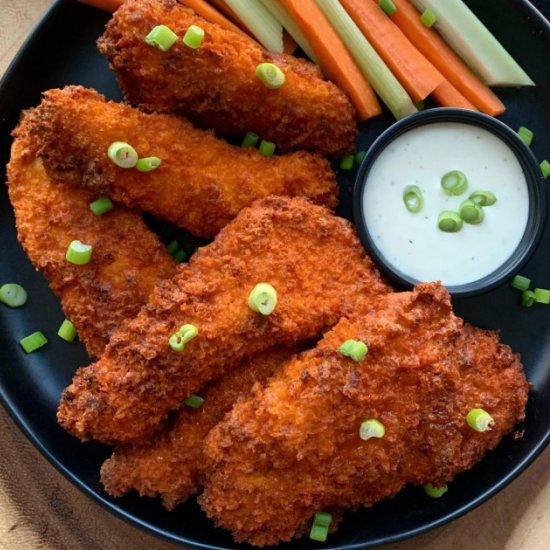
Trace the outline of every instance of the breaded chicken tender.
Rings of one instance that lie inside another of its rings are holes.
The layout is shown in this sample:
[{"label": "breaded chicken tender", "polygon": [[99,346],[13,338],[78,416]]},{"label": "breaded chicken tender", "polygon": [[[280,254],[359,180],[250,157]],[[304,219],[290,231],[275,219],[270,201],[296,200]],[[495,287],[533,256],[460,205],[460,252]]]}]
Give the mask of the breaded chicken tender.
[{"label": "breaded chicken tender", "polygon": [[183,407],[176,415],[171,425],[155,436],[117,447],[111,458],[104,463],[101,469],[101,481],[106,491],[113,496],[121,496],[132,489],[136,489],[141,495],[150,497],[161,496],[164,507],[170,510],[196,492],[203,481],[206,471],[206,463],[202,452],[204,441],[208,433],[224,416],[238,400],[248,395],[256,383],[263,384],[299,348],[295,347],[269,350],[243,362],[237,369],[204,388],[199,394],[205,401],[200,408]]},{"label": "breaded chicken tender", "polygon": [[[31,132],[33,113],[26,113],[15,132],[10,161],[7,168],[9,196],[15,212],[18,238],[34,266],[43,272],[53,291],[59,298],[65,315],[73,322],[83,343],[92,357],[99,357],[110,338],[124,320],[135,316],[155,286],[165,279],[172,277],[176,271],[175,263],[155,234],[148,229],[138,213],[118,205],[110,212],[97,217],[90,209],[89,204],[100,197],[96,192],[58,185],[50,181],[40,161],[36,156],[36,141]],[[75,239],[93,246],[92,260],[87,265],[76,265],[67,261],[65,257],[69,244]]]},{"label": "breaded chicken tender", "polygon": [[[205,131],[196,129],[187,121],[168,115],[147,114],[123,104],[108,102],[97,92],[80,87],[69,87],[62,90],[49,90],[35,114],[35,132],[40,144],[39,154],[49,175],[55,182],[79,186],[108,195],[114,200],[173,222],[199,236],[212,237],[244,208],[255,200],[272,194],[308,197],[315,201],[332,207],[337,204],[337,187],[335,176],[326,160],[308,153],[300,152],[268,158],[254,149],[244,149],[233,146]],[[109,147],[113,142],[125,142],[134,147],[140,157],[159,157],[163,163],[155,170],[146,172],[118,167],[107,155]]]},{"label": "breaded chicken tender", "polygon": [[[336,505],[345,508],[367,507],[384,498],[392,497],[408,483],[440,486],[478,462],[487,450],[492,449],[524,418],[528,387],[518,355],[499,342],[497,333],[470,327],[452,313],[449,295],[440,284],[419,284],[413,292],[387,294],[365,314],[341,320],[315,348],[290,361],[262,388],[256,387],[251,397],[238,403],[220,424],[210,432],[204,450],[211,463],[211,473],[199,503],[216,524],[230,530],[236,539],[260,546],[290,540],[316,513]],[[465,418],[472,408],[484,408],[494,419],[492,430],[480,433],[470,428]],[[339,346],[350,338],[368,343],[368,355],[359,363],[338,353]],[[361,439],[360,426],[368,419],[378,420],[386,429],[383,438]]]},{"label": "breaded chicken tender", "polygon": [[[287,345],[315,337],[342,317],[389,290],[363,249],[351,224],[303,198],[268,197],[243,210],[233,222],[223,229],[213,243],[200,249],[170,282],[158,287],[138,315],[115,334],[98,362],[77,372],[72,383],[63,393],[58,413],[59,423],[72,434],[84,440],[92,438],[108,442],[123,442],[141,437],[154,430],[170,411],[178,408],[182,400],[211,380],[236,367],[243,359],[274,346]],[[278,296],[277,306],[270,316],[254,312],[247,304],[250,293],[258,283],[268,283],[276,289]],[[198,334],[180,353],[171,349],[168,339],[187,323],[198,328]]]},{"label": "breaded chicken tender", "polygon": [[[316,66],[303,59],[298,59],[286,54],[271,54],[246,38],[207,21],[174,0],[127,0],[116,12],[98,43],[100,51],[106,55],[128,101],[148,112],[167,112],[184,116],[200,127],[214,129],[217,135],[243,136],[248,130],[276,143],[280,151],[307,150],[321,154],[342,156],[353,151],[357,131],[354,109],[344,92],[332,83],[325,80]],[[145,38],[154,26],[166,25],[180,37],[168,51],[164,52],[146,43]],[[279,89],[270,89],[263,84],[256,74],[256,67],[262,63],[274,63],[284,72],[285,82]],[[188,48],[180,39],[191,25],[197,25],[206,32],[199,49]]]}]

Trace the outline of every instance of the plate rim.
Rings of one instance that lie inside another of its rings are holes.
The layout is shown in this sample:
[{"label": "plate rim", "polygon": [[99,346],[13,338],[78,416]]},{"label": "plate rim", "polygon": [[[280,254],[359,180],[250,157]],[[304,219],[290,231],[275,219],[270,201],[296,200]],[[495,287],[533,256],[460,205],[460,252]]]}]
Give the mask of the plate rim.
[{"label": "plate rim", "polygon": [[[56,455],[48,450],[23,418],[9,396],[0,384],[0,404],[28,440],[52,466],[85,495],[104,509],[126,523],[162,540],[200,550],[227,550],[228,546],[221,546],[197,541],[161,528],[126,511],[114,501],[109,500],[83,481],[59,460]],[[376,547],[381,544],[391,544],[413,538],[458,519],[487,501],[501,491],[526,470],[550,443],[550,423],[545,435],[510,472],[476,498],[457,509],[421,526],[402,532],[367,542],[351,543],[337,546],[323,544],[323,550],[356,550]],[[69,2],[69,0],[55,0],[34,26],[7,67],[0,81],[0,97],[21,60],[25,56],[38,35],[51,19],[57,16]],[[544,35],[550,40],[550,21],[528,0],[510,0],[520,6],[532,19],[532,24],[536,24]]]}]

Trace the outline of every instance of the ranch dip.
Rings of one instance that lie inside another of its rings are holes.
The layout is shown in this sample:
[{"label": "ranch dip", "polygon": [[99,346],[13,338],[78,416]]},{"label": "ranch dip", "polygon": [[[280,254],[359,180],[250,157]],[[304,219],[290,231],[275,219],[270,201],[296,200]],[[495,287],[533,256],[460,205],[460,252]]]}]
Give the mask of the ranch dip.
[{"label": "ranch dip", "polygon": [[[492,133],[476,126],[463,123],[438,122],[421,126],[408,131],[395,139],[379,154],[368,174],[362,198],[365,223],[375,246],[388,263],[396,270],[418,281],[439,281],[448,286],[457,286],[478,280],[498,269],[514,252],[524,233],[528,219],[529,199],[527,184],[523,171],[513,151],[501,140]],[[448,233],[438,229],[438,216],[443,211],[458,211],[460,203],[476,190],[491,191],[497,198],[495,205],[483,207],[484,219],[477,225],[465,223],[458,232]],[[468,189],[460,196],[450,196],[443,191],[440,184],[442,176],[455,169],[464,173],[468,180]],[[403,191],[410,185],[417,185],[422,192],[423,206],[418,214],[408,211],[403,201]]]}]

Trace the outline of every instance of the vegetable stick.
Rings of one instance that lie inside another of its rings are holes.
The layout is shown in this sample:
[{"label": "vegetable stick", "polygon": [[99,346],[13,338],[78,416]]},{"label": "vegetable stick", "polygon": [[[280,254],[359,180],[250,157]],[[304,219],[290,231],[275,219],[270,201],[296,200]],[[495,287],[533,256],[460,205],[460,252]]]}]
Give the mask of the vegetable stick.
[{"label": "vegetable stick", "polygon": [[[178,0],[184,5],[194,10],[198,15],[211,22],[215,23],[228,30],[235,32],[252,40],[254,39],[244,32],[230,21],[204,0]],[[125,2],[123,0],[79,0],[80,2],[112,13]]]},{"label": "vegetable stick", "polygon": [[105,11],[112,13],[125,1],[123,0],[79,0],[80,2]]},{"label": "vegetable stick", "polygon": [[431,96],[439,106],[468,109],[477,111],[476,107],[461,94],[450,82],[446,80],[441,84],[432,92]]},{"label": "vegetable stick", "polygon": [[479,110],[492,116],[496,116],[504,112],[505,107],[498,97],[481,81],[446,43],[434,29],[428,28],[421,22],[419,13],[409,0],[393,0],[397,10],[392,16],[392,20],[418,49],[446,78],[457,90]]},{"label": "vegetable stick", "polygon": [[283,31],[282,26],[265,7],[257,0],[251,2],[244,0],[225,0],[225,2],[246,26],[246,27],[269,52],[276,53],[283,53]]},{"label": "vegetable stick", "polygon": [[343,6],[360,29],[363,34],[372,45],[415,102],[423,100],[438,86],[444,81],[444,77],[411,43],[379,6],[367,0],[340,0]]},{"label": "vegetable stick", "polygon": [[353,104],[357,111],[359,120],[365,120],[381,113],[381,108],[372,88],[358,67],[337,33],[314,0],[280,0],[281,5],[286,8],[310,44],[319,62],[320,67],[324,74],[348,93]]},{"label": "vegetable stick", "polygon": [[281,24],[288,33],[292,37],[305,53],[314,63],[318,64],[318,61],[312,48],[309,42],[291,15],[279,0],[261,0],[264,5]]},{"label": "vegetable stick", "polygon": [[338,0],[316,0],[316,2],[340,36],[364,75],[385,104],[397,119],[402,118],[417,111],[416,107],[405,90],[352,19]]},{"label": "vegetable stick", "polygon": [[447,43],[472,69],[489,86],[535,86],[532,80],[462,0],[412,0],[417,9],[422,12],[426,9],[430,9],[436,16],[435,28],[443,37]]},{"label": "vegetable stick", "polygon": [[208,0],[208,2],[214,6],[221,14],[225,15],[228,19],[234,23],[245,32],[248,32],[246,26],[243,22],[224,0]]}]

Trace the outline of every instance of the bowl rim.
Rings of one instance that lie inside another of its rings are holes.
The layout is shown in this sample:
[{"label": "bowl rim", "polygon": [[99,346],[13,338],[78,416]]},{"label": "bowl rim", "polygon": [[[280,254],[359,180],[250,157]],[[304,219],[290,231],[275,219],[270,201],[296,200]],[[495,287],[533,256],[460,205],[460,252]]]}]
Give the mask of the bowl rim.
[{"label": "bowl rim", "polygon": [[531,150],[513,129],[498,119],[482,113],[465,109],[440,107],[416,113],[398,121],[381,133],[367,151],[356,176],[353,192],[353,218],[362,244],[384,275],[400,287],[408,289],[421,282],[394,267],[384,256],[374,243],[365,221],[362,197],[369,172],[383,150],[397,138],[407,132],[419,127],[435,123],[450,122],[474,125],[490,132],[506,144],[515,155],[524,173],[529,197],[529,209],[527,222],[521,239],[513,253],[493,271],[480,279],[459,285],[447,285],[447,289],[452,296],[465,297],[482,294],[499,286],[511,278],[525,265],[536,249],[540,241],[546,221],[546,204],[544,191],[545,185],[538,161]]}]

